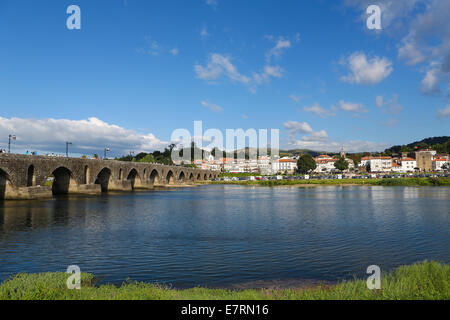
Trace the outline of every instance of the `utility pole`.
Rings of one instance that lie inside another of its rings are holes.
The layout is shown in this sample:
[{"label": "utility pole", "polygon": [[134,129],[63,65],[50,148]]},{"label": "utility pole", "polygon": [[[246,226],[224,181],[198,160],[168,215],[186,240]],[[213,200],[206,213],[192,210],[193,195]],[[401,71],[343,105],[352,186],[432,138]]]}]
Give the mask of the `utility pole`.
[{"label": "utility pole", "polygon": [[69,157],[68,153],[69,145],[72,146],[72,143],[70,142],[66,142],[66,157]]},{"label": "utility pole", "polygon": [[105,148],[104,151],[104,159],[106,159],[107,153],[108,152],[110,151],[110,148]]},{"label": "utility pole", "polygon": [[8,153],[10,153],[11,145],[11,140],[15,140],[14,141],[16,140],[16,136],[15,135],[11,135],[10,133],[9,137],[8,146]]}]

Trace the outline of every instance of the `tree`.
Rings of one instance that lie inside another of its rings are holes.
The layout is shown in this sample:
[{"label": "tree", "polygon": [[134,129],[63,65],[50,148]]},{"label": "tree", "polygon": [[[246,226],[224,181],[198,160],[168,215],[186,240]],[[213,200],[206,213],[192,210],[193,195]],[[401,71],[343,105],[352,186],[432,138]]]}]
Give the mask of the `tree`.
[{"label": "tree", "polygon": [[317,166],[315,161],[312,156],[308,154],[304,154],[298,159],[297,164],[297,171],[300,173],[305,174],[309,172],[310,171],[315,170]]},{"label": "tree", "polygon": [[334,163],[335,168],[341,171],[347,170],[349,166],[348,162],[342,157],[340,157],[339,160]]},{"label": "tree", "polygon": [[154,157],[152,154],[146,154],[144,157],[139,160],[139,162],[152,163],[156,162]]}]

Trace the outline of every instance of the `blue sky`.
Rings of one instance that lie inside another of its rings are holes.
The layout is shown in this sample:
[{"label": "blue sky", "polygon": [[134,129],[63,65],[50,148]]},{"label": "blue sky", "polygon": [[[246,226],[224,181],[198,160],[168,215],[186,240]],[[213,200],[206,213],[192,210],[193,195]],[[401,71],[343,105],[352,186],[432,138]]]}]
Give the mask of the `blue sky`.
[{"label": "blue sky", "polygon": [[[427,0],[373,2],[382,8],[381,31],[366,29],[367,1],[319,1],[181,0],[147,1],[142,0],[42,1],[3,0],[0,5],[0,147],[6,148],[8,133],[17,134],[16,151],[31,150],[63,152],[68,139],[77,153],[99,153],[106,146],[111,147],[113,154],[160,149],[169,143],[173,129],[185,128],[193,132],[193,120],[202,120],[204,128],[280,129],[281,147],[286,148],[305,148],[334,151],[343,146],[350,151],[374,151],[432,136],[448,135],[450,119],[449,84],[450,60],[450,24],[444,13],[450,10],[450,2]],[[81,30],[67,30],[67,7],[74,4],[81,8]]]}]

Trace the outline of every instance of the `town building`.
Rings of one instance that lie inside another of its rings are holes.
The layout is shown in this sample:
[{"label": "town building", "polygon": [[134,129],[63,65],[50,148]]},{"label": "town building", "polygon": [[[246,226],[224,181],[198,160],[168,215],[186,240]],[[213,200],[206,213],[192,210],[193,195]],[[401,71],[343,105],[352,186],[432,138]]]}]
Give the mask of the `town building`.
[{"label": "town building", "polygon": [[294,173],[297,169],[297,161],[292,158],[288,157],[284,157],[278,160],[274,160],[272,163],[272,172],[276,173],[280,172],[282,173],[286,172],[290,174]]},{"label": "town building", "polygon": [[401,171],[406,173],[407,172],[414,172],[417,166],[416,160],[412,158],[405,157],[398,160],[398,162],[401,167]]},{"label": "town building", "polygon": [[424,171],[424,172],[433,170],[433,162],[432,164],[433,157],[436,153],[436,151],[428,149],[423,149],[415,153],[416,155],[416,160],[417,166],[420,171]]}]

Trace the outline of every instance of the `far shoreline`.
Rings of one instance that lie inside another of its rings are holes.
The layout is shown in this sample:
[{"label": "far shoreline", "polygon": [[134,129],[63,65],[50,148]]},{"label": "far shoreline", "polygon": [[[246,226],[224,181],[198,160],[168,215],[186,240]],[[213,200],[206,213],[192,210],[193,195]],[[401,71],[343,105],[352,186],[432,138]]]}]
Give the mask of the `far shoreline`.
[{"label": "far shoreline", "polygon": [[413,187],[432,186],[443,186],[450,187],[450,177],[441,177],[439,178],[400,178],[378,179],[325,179],[321,180],[317,179],[303,180],[253,180],[231,181],[213,181],[202,183],[203,184],[232,185],[254,186],[267,187],[306,187],[329,186],[409,186]]}]

